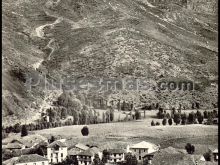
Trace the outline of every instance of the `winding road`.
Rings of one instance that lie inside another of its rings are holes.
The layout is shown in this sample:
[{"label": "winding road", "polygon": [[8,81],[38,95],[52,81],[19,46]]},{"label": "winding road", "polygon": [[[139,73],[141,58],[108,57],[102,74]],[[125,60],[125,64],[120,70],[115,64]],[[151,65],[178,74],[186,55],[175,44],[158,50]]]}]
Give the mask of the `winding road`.
[{"label": "winding road", "polygon": [[[63,18],[61,17],[57,17],[57,19],[52,23],[48,23],[40,26],[36,28],[35,29],[35,35],[40,38],[45,39],[44,28],[48,26],[51,26],[51,28],[54,28],[55,25],[61,22],[62,22]],[[48,43],[46,47],[49,47],[47,48],[51,49],[51,51],[47,58],[47,60],[50,60],[50,58],[52,54],[54,51],[53,45],[52,47],[51,45],[55,40],[53,37]],[[45,59],[40,59],[39,61],[33,64],[33,67],[36,71],[39,68],[44,60]],[[55,17],[54,15],[53,17]]]}]

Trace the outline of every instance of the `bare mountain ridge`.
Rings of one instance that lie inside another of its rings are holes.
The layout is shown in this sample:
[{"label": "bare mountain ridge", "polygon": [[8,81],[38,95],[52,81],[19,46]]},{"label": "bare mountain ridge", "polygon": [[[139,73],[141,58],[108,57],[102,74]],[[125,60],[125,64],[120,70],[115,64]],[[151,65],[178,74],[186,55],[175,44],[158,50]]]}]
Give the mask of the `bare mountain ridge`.
[{"label": "bare mountain ridge", "polygon": [[[185,5],[184,1],[167,3],[167,1],[163,1],[164,6],[158,1],[154,1],[138,0],[134,1],[128,0],[123,1],[115,0],[110,1],[104,0],[85,0],[71,1],[71,0],[52,2],[53,1],[11,1],[9,0],[3,3],[3,49],[3,63],[5,76],[3,78],[3,113],[5,121],[23,119],[21,113],[25,110],[31,114],[35,114],[41,109],[40,105],[46,96],[50,96],[49,100],[56,99],[58,94],[50,94],[37,88],[31,92],[27,92],[23,85],[22,76],[17,76],[11,73],[14,69],[19,71],[19,73],[24,74],[28,71],[33,71],[37,68],[37,73],[42,74],[47,74],[55,78],[61,75],[101,77],[150,77],[155,81],[159,80],[161,75],[166,78],[180,78],[199,81],[204,79],[209,81],[209,79],[217,76],[217,14],[214,7],[218,1],[210,1],[208,4],[203,1],[189,1]],[[210,106],[212,102],[215,102],[217,90],[213,88],[211,94],[208,86],[205,97],[199,91],[196,95],[196,100],[206,100],[204,106]],[[46,26],[42,30],[44,37],[39,37],[35,29],[47,24],[53,24],[53,26]],[[157,101],[161,97],[153,92],[149,95]],[[189,92],[186,96],[189,100],[188,103],[194,99]],[[205,12],[204,7],[198,6],[208,6],[209,10]],[[129,94],[133,97],[138,93],[132,92]],[[188,6],[191,3],[198,8]],[[55,23],[56,18],[61,20]],[[180,96],[179,92],[175,95]]]}]

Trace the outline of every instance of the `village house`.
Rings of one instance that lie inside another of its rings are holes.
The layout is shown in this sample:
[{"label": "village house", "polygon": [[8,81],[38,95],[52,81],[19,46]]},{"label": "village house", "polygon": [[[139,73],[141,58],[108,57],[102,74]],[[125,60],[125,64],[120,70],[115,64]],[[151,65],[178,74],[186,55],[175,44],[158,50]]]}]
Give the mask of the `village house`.
[{"label": "village house", "polygon": [[2,162],[2,165],[15,165],[15,163],[18,159],[20,157],[13,157],[10,159],[8,159]]},{"label": "village house", "polygon": [[218,149],[213,149],[215,150],[211,150],[211,152],[213,155],[213,159],[214,161],[218,161]]},{"label": "village house", "polygon": [[85,151],[89,149],[89,147],[83,144],[79,143],[78,143],[73,147],[80,152],[81,152]]},{"label": "village house", "polygon": [[89,147],[83,144],[79,143],[75,144],[75,145],[68,148],[68,156],[73,160],[77,160],[77,155],[81,152],[85,151],[89,149]]},{"label": "village house", "polygon": [[214,158],[215,161],[218,161],[218,149],[214,149],[216,150],[212,151]]},{"label": "village house", "polygon": [[65,160],[67,156],[67,145],[62,141],[58,140],[56,141],[55,141],[52,143],[48,145],[47,150],[47,157],[50,163],[57,163],[61,162]]},{"label": "village house", "polygon": [[12,146],[22,146],[22,148],[19,147],[19,149],[32,148],[33,148],[40,143],[47,143],[47,138],[43,136],[36,134],[30,134],[30,135],[23,137],[22,137],[15,139],[10,139],[9,141],[5,141],[3,142],[8,144],[7,145],[4,147],[8,147],[6,146],[8,145],[9,149],[11,145]]},{"label": "village house", "polygon": [[[127,152],[130,152],[134,154],[137,158],[138,162],[143,162],[145,156],[146,159],[146,155],[152,153],[159,151],[159,149],[160,147],[152,143],[143,141],[142,142],[135,144],[131,146],[127,146]],[[151,159],[151,156],[150,157]]]},{"label": "village house", "polygon": [[125,151],[122,149],[109,149],[108,152],[109,152],[109,156],[108,163],[114,163],[123,162],[125,157]]},{"label": "village house", "polygon": [[14,163],[14,165],[49,165],[49,163],[48,159],[39,155],[35,154],[32,154],[28,155],[23,155],[18,158]]},{"label": "village house", "polygon": [[213,124],[219,125],[218,124],[218,118],[214,118],[213,120]]},{"label": "village house", "polygon": [[3,147],[4,149],[13,150],[21,150],[26,148],[26,146],[20,143],[14,142],[16,143],[9,143]]},{"label": "village house", "polygon": [[78,154],[77,155],[78,165],[91,165],[94,159],[96,153],[97,154],[98,154],[100,159],[102,159],[102,151],[101,153],[97,147],[93,147],[91,148],[90,148],[85,151],[81,152]]},{"label": "village house", "polygon": [[154,156],[154,154],[157,152],[153,152],[151,153],[147,153],[147,154],[143,156],[143,163],[144,161],[146,165],[147,164],[151,165],[152,164],[152,160]]}]

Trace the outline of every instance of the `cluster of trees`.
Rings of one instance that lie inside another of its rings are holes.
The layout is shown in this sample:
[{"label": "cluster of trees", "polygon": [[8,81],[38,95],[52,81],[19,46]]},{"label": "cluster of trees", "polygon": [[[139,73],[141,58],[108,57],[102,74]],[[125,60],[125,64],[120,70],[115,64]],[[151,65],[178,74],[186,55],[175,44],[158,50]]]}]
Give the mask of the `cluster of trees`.
[{"label": "cluster of trees", "polygon": [[[29,131],[40,130],[50,128],[60,127],[65,125],[65,123],[63,124],[60,122],[41,122],[43,123],[38,123],[36,124],[32,123],[30,124],[22,125],[19,123],[18,123],[13,126],[11,126],[5,127],[3,131],[5,131],[7,133],[12,133],[10,132],[17,133],[21,133],[21,136],[26,136],[28,132]],[[23,133],[20,132],[23,130]]]},{"label": "cluster of trees", "polygon": [[[196,113],[192,112],[187,115],[186,113],[181,113],[181,110],[176,111],[175,108],[173,108],[171,114],[167,113],[166,112],[166,111],[161,108],[159,108],[159,113],[158,111],[157,116],[159,119],[163,119],[162,122],[163,125],[166,125],[168,121],[169,125],[172,125],[173,121],[176,125],[181,124],[183,125],[188,124],[202,124],[205,118],[206,120],[207,118],[207,124],[212,124],[214,118],[218,117],[218,114],[216,110],[210,111],[209,112],[205,111],[204,110],[203,115],[198,109]],[[156,125],[152,120],[151,126]]]},{"label": "cluster of trees", "polygon": [[[3,127],[2,129],[4,133],[4,137],[6,137],[8,133],[19,133],[23,130],[22,136],[26,136],[28,131],[40,130],[45,129],[59,127],[69,125],[78,125],[93,124],[111,122],[114,120],[114,110],[110,108],[110,109],[105,112],[103,116],[103,121],[99,118],[100,114],[96,111],[93,109],[91,109],[87,106],[82,104],[80,100],[70,93],[63,93],[58,99],[56,103],[57,107],[47,109],[46,112],[41,114],[42,116],[41,120],[38,121],[38,123],[34,123],[22,125],[18,123],[12,126]],[[66,119],[67,116],[73,116],[73,119],[67,120],[63,123],[61,119]],[[49,121],[45,120],[45,116],[49,116]]]},{"label": "cluster of trees", "polygon": [[102,123],[108,123],[114,121],[114,109],[110,107],[107,111],[102,113]]},{"label": "cluster of trees", "polygon": [[195,151],[195,146],[190,143],[187,143],[185,147],[186,150],[188,154],[193,154]]},{"label": "cluster of trees", "polygon": [[160,106],[159,103],[154,104],[156,103],[151,103],[153,104],[143,106],[141,109],[144,110],[155,110],[159,109]]},{"label": "cluster of trees", "polygon": [[73,116],[73,121],[75,125],[84,124],[95,124],[99,122],[97,118],[101,115],[93,109],[91,109],[86,105],[84,103],[85,101],[82,102],[78,99],[76,97],[73,93],[69,92],[70,93],[64,92],[58,97],[58,99],[56,103],[57,107],[55,108],[51,108],[47,110],[46,115],[48,115],[51,122],[55,121],[59,121],[60,119],[64,119],[68,116]]},{"label": "cluster of trees", "polygon": [[122,110],[123,111],[129,111],[133,110],[134,106],[133,102],[129,103],[131,102],[124,102],[126,101],[121,102],[121,100],[118,100],[117,107],[118,111]]},{"label": "cluster of trees", "polygon": [[151,125],[152,126],[156,126],[160,125],[160,122],[157,121],[155,124],[154,120],[152,120]]}]

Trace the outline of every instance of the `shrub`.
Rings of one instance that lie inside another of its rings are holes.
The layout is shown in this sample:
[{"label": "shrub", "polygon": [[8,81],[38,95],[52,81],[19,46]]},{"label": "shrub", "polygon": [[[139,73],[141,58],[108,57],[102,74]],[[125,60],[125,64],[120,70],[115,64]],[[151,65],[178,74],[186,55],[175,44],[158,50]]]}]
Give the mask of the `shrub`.
[{"label": "shrub", "polygon": [[155,126],[155,124],[153,120],[152,119],[151,126]]},{"label": "shrub", "polygon": [[89,130],[87,126],[84,126],[81,130],[82,135],[84,136],[88,136],[89,134]]},{"label": "shrub", "polygon": [[211,161],[212,156],[211,152],[207,152],[204,154],[203,155],[206,161]]},{"label": "shrub", "polygon": [[163,125],[166,125],[167,123],[167,119],[165,117],[162,122]]},{"label": "shrub", "polygon": [[159,125],[161,124],[158,122],[156,122],[157,127]]},{"label": "shrub", "polygon": [[21,127],[19,123],[18,123],[14,125],[13,130],[14,133],[19,133],[21,131]]},{"label": "shrub", "polygon": [[193,145],[189,143],[187,143],[185,147],[186,150],[188,154],[193,154],[195,152],[195,148],[194,145]]}]

